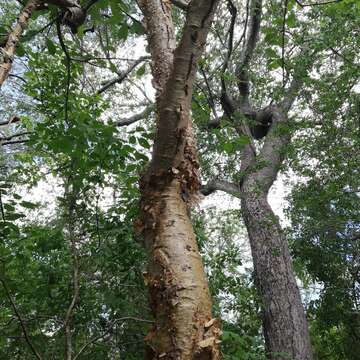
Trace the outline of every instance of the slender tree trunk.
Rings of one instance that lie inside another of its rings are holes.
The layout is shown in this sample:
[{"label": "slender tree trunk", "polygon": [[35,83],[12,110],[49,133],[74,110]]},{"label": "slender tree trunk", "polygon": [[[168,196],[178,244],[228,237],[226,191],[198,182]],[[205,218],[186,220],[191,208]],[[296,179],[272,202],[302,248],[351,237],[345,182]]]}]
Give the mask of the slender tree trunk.
[{"label": "slender tree trunk", "polygon": [[189,208],[196,198],[199,187],[198,164],[191,122],[190,110],[192,91],[196,70],[196,63],[202,52],[208,30],[218,1],[200,0],[191,2],[187,11],[187,19],[179,45],[175,50],[175,34],[171,18],[171,10],[169,1],[155,0],[146,0],[139,3],[145,17],[150,50],[153,62],[153,82],[157,91],[157,130],[151,162],[141,180],[141,219],[137,225],[143,235],[149,254],[149,265],[145,278],[150,291],[150,303],[155,319],[155,325],[147,337],[148,349],[147,359],[175,359],[188,360],[192,359],[215,360],[219,358],[218,343],[219,330],[217,322],[211,315],[211,299],[193,228],[189,216]]},{"label": "slender tree trunk", "polygon": [[299,292],[293,272],[287,241],[276,217],[267,201],[267,194],[254,191],[253,183],[254,179],[249,178],[243,185],[242,200],[242,208],[245,222],[249,236],[255,272],[256,285],[263,303],[263,325],[268,359],[285,359],[308,360],[312,359],[312,353],[306,320]]},{"label": "slender tree trunk", "polygon": [[38,3],[37,0],[29,0],[21,12],[13,29],[7,36],[4,45],[1,45],[0,62],[0,89],[7,78],[11,69],[17,45],[24,30],[27,26],[30,18]]}]

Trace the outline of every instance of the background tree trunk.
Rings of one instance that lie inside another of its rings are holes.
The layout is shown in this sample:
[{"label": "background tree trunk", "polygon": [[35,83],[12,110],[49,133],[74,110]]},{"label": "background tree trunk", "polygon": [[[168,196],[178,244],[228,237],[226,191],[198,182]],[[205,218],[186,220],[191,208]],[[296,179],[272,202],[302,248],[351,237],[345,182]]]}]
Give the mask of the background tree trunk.
[{"label": "background tree trunk", "polygon": [[254,265],[256,286],[261,296],[263,311],[263,324],[267,355],[269,359],[285,359],[308,360],[312,359],[312,353],[306,320],[297,284],[292,269],[292,263],[287,242],[276,216],[267,202],[267,194],[254,191],[253,184],[255,179],[250,178],[244,182],[241,202],[245,223],[248,231]]},{"label": "background tree trunk", "polygon": [[287,240],[277,218],[267,201],[268,192],[276,178],[284,158],[285,147],[290,143],[290,133],[286,128],[288,121],[286,113],[283,109],[275,106],[269,109],[272,115],[272,125],[260,152],[256,157],[254,152],[251,152],[250,145],[246,145],[247,151],[243,152],[245,166],[243,170],[246,174],[240,189],[241,205],[245,224],[248,232],[254,265],[256,285],[262,300],[263,316],[263,328],[268,359],[276,360],[284,359],[305,360],[311,360],[313,357],[307,322],[304,311],[299,290],[293,271]]},{"label": "background tree trunk", "polygon": [[[242,151],[240,172],[242,177],[239,185],[223,181],[213,181],[203,188],[203,192],[206,196],[216,190],[221,190],[241,199],[242,213],[249,237],[255,273],[255,284],[257,288],[262,302],[263,318],[263,327],[267,357],[272,360],[311,360],[313,357],[307,322],[292,267],[292,263],[287,242],[278,220],[267,201],[268,193],[276,178],[284,158],[285,150],[291,139],[287,115],[288,107],[273,105],[265,110],[272,119],[272,124],[261,148],[257,154],[253,143],[247,144]],[[236,127],[240,136],[249,132],[245,125]]]}]

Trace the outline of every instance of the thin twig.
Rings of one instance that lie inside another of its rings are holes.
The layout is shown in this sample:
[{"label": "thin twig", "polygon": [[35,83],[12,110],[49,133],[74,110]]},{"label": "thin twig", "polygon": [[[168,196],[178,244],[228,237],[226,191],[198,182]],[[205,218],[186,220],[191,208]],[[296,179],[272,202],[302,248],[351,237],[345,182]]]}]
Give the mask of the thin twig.
[{"label": "thin twig", "polygon": [[132,117],[125,118],[116,122],[115,125],[115,126],[119,127],[126,126],[146,118],[148,116],[155,110],[155,108],[154,104],[149,104],[143,111],[137,114],[130,116]]},{"label": "thin twig", "polygon": [[207,91],[209,96],[205,96],[208,100],[208,102],[213,112],[217,123],[219,122],[219,120],[216,109],[214,96],[210,86],[209,81],[204,70],[203,66],[200,66],[200,71],[204,79],[206,85]]},{"label": "thin twig", "polygon": [[64,42],[64,40],[61,31],[61,25],[59,19],[56,23],[57,32],[60,44],[61,47],[65,55],[66,59],[67,80],[66,84],[65,105],[65,123],[68,124],[68,109],[69,93],[70,89],[71,69],[71,58]]},{"label": "thin twig", "polygon": [[74,360],[78,359],[79,357],[83,352],[86,348],[98,340],[99,340],[106,336],[112,329],[115,324],[121,321],[131,320],[136,321],[152,324],[155,322],[153,321],[139,318],[135,317],[122,317],[124,318],[117,319],[111,323],[106,331],[102,334],[97,336],[90,340],[81,347],[79,351],[73,359]]},{"label": "thin twig", "polygon": [[305,7],[314,6],[319,6],[342,2],[344,0],[338,0],[328,1],[322,2],[308,3],[305,4],[298,0],[295,0],[295,1],[301,8]]},{"label": "thin twig", "polygon": [[0,205],[1,213],[3,221],[4,222],[6,221],[5,216],[4,209],[2,201],[2,192],[0,188]]},{"label": "thin twig", "polygon": [[25,324],[19,311],[18,310],[16,305],[13,299],[10,294],[10,292],[4,280],[0,278],[0,282],[1,282],[5,291],[7,297],[19,322],[22,329],[23,334],[28,345],[35,356],[38,360],[42,360],[42,358],[35,348],[31,341],[26,328]]},{"label": "thin twig", "polygon": [[284,5],[283,17],[282,30],[282,83],[283,89],[285,86],[285,36],[286,24],[287,8],[288,4],[288,0],[285,0]]},{"label": "thin twig", "polygon": [[4,126],[19,122],[20,120],[20,118],[14,115],[15,116],[12,116],[9,120],[1,122],[0,121],[0,126]]},{"label": "thin twig", "polygon": [[128,76],[139,64],[145,60],[145,59],[141,57],[131,64],[125,71],[117,73],[119,74],[119,76],[106,82],[106,84],[101,88],[97,91],[97,93],[98,95],[104,92],[112,86],[116,84],[118,84],[124,81]]},{"label": "thin twig", "polygon": [[2,143],[6,141],[9,141],[16,137],[19,137],[24,136],[32,133],[29,131],[23,131],[25,132],[16,133],[10,136],[0,138],[0,143]]},{"label": "thin twig", "polygon": [[221,79],[222,91],[226,93],[225,74],[225,73],[228,68],[229,62],[231,58],[233,50],[233,45],[234,31],[235,23],[237,15],[237,9],[236,7],[231,0],[228,0],[227,4],[229,12],[230,12],[231,16],[231,20],[228,32],[228,40],[227,53],[223,66],[221,70]]},{"label": "thin twig", "polygon": [[1,143],[1,146],[16,144],[20,144],[25,143],[29,141],[29,139],[22,139],[24,140],[8,141]]}]

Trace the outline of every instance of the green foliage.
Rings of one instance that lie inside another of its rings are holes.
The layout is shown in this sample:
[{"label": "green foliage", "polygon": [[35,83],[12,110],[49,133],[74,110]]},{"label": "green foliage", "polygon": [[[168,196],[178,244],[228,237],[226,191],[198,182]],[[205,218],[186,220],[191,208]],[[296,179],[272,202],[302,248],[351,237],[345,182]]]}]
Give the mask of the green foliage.
[{"label": "green foliage", "polygon": [[264,350],[264,344],[259,317],[260,308],[252,277],[251,267],[247,253],[249,250],[244,242],[243,225],[239,222],[240,214],[236,210],[220,211],[213,208],[204,213],[202,212],[193,214],[193,220],[198,242],[202,252],[205,265],[208,274],[210,290],[214,301],[214,311],[216,315],[223,319],[222,325],[223,331],[221,348],[224,359],[231,360],[239,359],[243,360],[258,359],[265,359]]}]

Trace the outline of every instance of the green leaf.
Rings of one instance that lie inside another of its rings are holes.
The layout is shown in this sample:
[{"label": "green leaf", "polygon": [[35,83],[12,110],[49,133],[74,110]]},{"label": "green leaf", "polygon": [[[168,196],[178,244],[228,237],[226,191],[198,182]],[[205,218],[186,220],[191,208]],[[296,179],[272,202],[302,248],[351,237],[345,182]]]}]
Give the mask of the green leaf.
[{"label": "green leaf", "polygon": [[137,35],[141,35],[145,34],[145,30],[143,26],[140,22],[135,21],[131,26],[131,32],[137,34]]},{"label": "green leaf", "polygon": [[113,72],[117,73],[118,70],[116,66],[112,63],[110,63],[110,68]]},{"label": "green leaf", "polygon": [[18,213],[7,213],[6,215],[6,219],[9,220],[17,220],[21,218],[24,218],[25,216],[24,214]]},{"label": "green leaf", "polygon": [[16,49],[16,54],[20,57],[24,56],[26,52],[25,53],[25,49],[24,46],[20,43],[19,43]]},{"label": "green leaf", "polygon": [[46,39],[46,45],[48,50],[51,55],[54,55],[56,52],[56,47],[54,43],[49,39]]},{"label": "green leaf", "polygon": [[268,28],[264,28],[265,39],[264,39],[268,44],[273,45],[281,46],[282,44],[282,40],[281,33],[277,30],[278,29],[266,27]]},{"label": "green leaf", "polygon": [[225,152],[229,154],[233,153],[234,148],[233,143],[229,142],[227,142],[223,144],[223,149]]},{"label": "green leaf", "polygon": [[294,12],[291,12],[288,16],[286,20],[286,23],[288,27],[292,28],[296,27],[296,16]]},{"label": "green leaf", "polygon": [[276,59],[272,61],[268,64],[268,69],[270,70],[274,70],[278,68],[281,68],[282,66],[282,60],[279,58]]},{"label": "green leaf", "polygon": [[144,63],[136,72],[136,75],[139,77],[143,76],[145,74],[145,70],[146,68]]},{"label": "green leaf", "polygon": [[128,28],[127,24],[123,24],[120,28],[118,32],[118,37],[119,35],[120,39],[126,40],[128,36]]},{"label": "green leaf", "polygon": [[265,53],[266,55],[269,59],[273,59],[278,58],[277,52],[272,48],[268,47],[265,49]]},{"label": "green leaf", "polygon": [[34,209],[38,207],[38,205],[34,203],[26,201],[22,201],[20,204],[22,207],[30,209]]},{"label": "green leaf", "polygon": [[138,141],[141,146],[147,149],[150,149],[151,146],[147,140],[148,139],[143,138],[139,138]]}]

